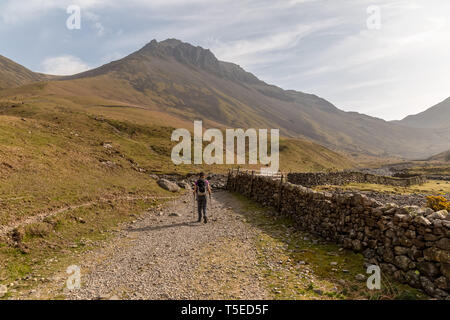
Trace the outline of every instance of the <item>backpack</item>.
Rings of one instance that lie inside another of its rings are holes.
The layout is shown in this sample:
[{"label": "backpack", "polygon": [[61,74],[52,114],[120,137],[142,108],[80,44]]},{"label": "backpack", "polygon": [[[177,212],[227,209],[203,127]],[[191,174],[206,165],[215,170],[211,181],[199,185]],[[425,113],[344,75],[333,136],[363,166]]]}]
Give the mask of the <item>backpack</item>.
[{"label": "backpack", "polygon": [[197,182],[197,191],[199,196],[205,196],[206,194],[206,184],[205,180],[199,179]]}]

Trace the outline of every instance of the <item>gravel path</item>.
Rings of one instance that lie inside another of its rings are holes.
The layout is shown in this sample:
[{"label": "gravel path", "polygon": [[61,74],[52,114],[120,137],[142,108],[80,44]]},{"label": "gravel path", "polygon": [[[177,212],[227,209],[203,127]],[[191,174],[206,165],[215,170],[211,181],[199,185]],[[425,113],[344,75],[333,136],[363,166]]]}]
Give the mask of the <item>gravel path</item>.
[{"label": "gravel path", "polygon": [[[268,209],[259,208],[227,192],[216,192],[210,207],[210,222],[206,224],[196,222],[193,213],[192,194],[187,194],[137,216],[135,221],[119,225],[113,236],[106,241],[101,240],[85,252],[81,252],[66,263],[79,265],[81,272],[81,289],[71,291],[66,288],[67,275],[65,262],[51,275],[31,290],[27,289],[19,293],[20,299],[74,299],[114,300],[118,299],[165,300],[171,299],[206,300],[223,299],[227,300],[292,299],[365,299],[380,294],[369,291],[364,282],[364,262],[361,256],[301,231],[279,219]],[[405,290],[419,297],[417,293],[388,281],[389,285],[381,293],[384,297],[392,299]]]},{"label": "gravel path", "polygon": [[105,247],[97,250],[83,258],[84,264],[80,266],[82,274],[82,286],[79,290],[65,293],[67,299],[225,299],[265,299],[270,298],[262,283],[258,282],[257,253],[253,243],[257,232],[248,224],[243,222],[244,217],[227,206],[232,200],[231,195],[225,192],[214,193],[213,201],[210,205],[210,222],[206,224],[194,222],[192,194],[185,195],[178,199],[167,203],[162,211],[150,213],[141,220],[131,224],[120,232],[117,238]]}]

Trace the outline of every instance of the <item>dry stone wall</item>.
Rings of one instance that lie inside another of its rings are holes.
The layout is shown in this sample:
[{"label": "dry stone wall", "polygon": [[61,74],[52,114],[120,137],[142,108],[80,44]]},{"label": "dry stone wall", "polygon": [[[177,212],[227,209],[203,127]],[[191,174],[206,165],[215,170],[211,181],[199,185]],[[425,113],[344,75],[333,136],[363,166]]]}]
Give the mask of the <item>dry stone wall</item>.
[{"label": "dry stone wall", "polygon": [[405,187],[422,184],[426,182],[426,178],[422,176],[407,177],[403,178],[383,176],[358,172],[341,171],[343,172],[321,173],[289,173],[287,176],[288,181],[292,183],[308,187],[311,187],[321,185],[344,185],[350,183],[367,183],[388,185]]},{"label": "dry stone wall", "polygon": [[363,254],[371,263],[379,265],[383,271],[391,275],[397,280],[423,290],[431,296],[439,298],[449,298],[450,286],[450,215],[445,211],[434,212],[432,209],[416,207],[400,207],[394,204],[383,204],[360,194],[345,194],[318,192],[302,186],[251,174],[230,172],[227,183],[227,189],[244,195],[263,205],[276,208],[279,215],[291,218],[299,228],[320,236],[328,241],[333,241],[347,248]]}]

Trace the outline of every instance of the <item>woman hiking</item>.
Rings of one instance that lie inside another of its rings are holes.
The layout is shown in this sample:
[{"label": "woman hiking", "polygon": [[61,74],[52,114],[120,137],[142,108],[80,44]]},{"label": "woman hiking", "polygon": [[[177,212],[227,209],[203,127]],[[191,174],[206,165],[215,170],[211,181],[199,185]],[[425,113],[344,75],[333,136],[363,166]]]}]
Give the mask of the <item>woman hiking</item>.
[{"label": "woman hiking", "polygon": [[193,194],[194,192],[194,201],[196,197],[197,198],[198,210],[198,222],[201,222],[202,218],[202,211],[203,213],[203,220],[206,225],[207,221],[207,195],[208,193],[211,198],[211,189],[209,181],[205,179],[205,175],[202,171],[202,173],[200,173],[199,178],[195,183],[194,189]]}]

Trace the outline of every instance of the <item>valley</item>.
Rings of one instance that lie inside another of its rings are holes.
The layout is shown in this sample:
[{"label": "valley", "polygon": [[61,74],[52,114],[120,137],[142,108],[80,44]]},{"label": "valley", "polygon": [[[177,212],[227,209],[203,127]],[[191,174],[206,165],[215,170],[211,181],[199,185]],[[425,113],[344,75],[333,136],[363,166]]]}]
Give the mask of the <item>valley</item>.
[{"label": "valley", "polygon": [[[185,128],[192,134],[194,121],[203,120],[203,129],[216,128],[223,133],[229,128],[280,129],[280,172],[333,172],[347,170],[370,172],[382,175],[426,176],[426,184],[405,188],[364,183],[351,183],[341,186],[326,184],[316,188],[316,192],[341,192],[343,196],[360,193],[383,202],[396,202],[402,206],[426,206],[426,196],[448,196],[450,129],[448,125],[448,100],[418,115],[391,122],[361,114],[342,111],[326,100],[315,95],[279,88],[264,82],[235,64],[218,60],[211,51],[174,39],[159,42],[154,40],[129,56],[83,73],[70,76],[53,76],[33,72],[0,55],[0,282],[9,289],[4,299],[41,298],[76,299],[170,299],[174,298],[213,299],[361,299],[430,298],[423,293],[385,277],[383,291],[374,293],[368,290],[359,275],[364,272],[365,257],[315,235],[297,230],[294,221],[266,214],[271,210],[236,193],[218,191],[213,206],[214,220],[210,228],[191,223],[192,204],[187,190],[175,193],[162,189],[157,182],[163,176],[188,179],[202,171],[213,174],[227,174],[229,169],[259,170],[261,165],[212,164],[174,164],[170,154],[177,142],[170,139],[174,129]],[[77,293],[64,291],[66,267],[72,264],[83,264],[83,270],[88,270],[84,289]],[[200,273],[183,274],[178,264],[191,268],[194,259],[200,261]],[[193,245],[210,235],[216,242],[198,250]],[[239,261],[243,255],[251,262],[249,267]],[[210,269],[218,270],[218,279],[209,274]],[[189,232],[196,229],[205,230],[205,235]],[[248,289],[242,290],[240,283],[248,283]]]}]

